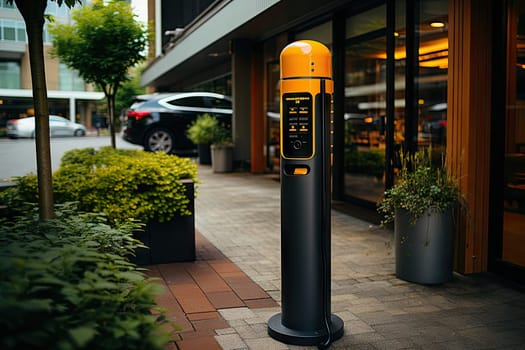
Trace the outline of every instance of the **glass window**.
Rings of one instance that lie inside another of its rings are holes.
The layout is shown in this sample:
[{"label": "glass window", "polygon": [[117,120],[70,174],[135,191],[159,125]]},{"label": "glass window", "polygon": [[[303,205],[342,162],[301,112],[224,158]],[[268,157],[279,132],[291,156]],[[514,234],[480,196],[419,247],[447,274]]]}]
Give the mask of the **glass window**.
[{"label": "glass window", "polygon": [[17,41],[21,42],[25,42],[27,41],[26,37],[26,33],[25,26],[23,23],[19,22],[16,26],[16,31]]},{"label": "glass window", "polygon": [[16,41],[16,36],[15,21],[7,20],[3,20],[2,23],[2,40]]},{"label": "glass window", "polygon": [[269,62],[266,66],[266,79],[267,83],[266,104],[266,126],[267,130],[266,151],[266,165],[269,170],[277,172],[279,171],[280,153],[280,76],[280,66],[279,62]]},{"label": "glass window", "polygon": [[332,23],[333,22],[329,21],[313,28],[300,32],[295,35],[295,40],[313,40],[318,41],[328,46],[331,46],[332,40]]},{"label": "glass window", "polygon": [[384,30],[386,27],[386,9],[384,5],[364,12],[353,18],[353,20],[349,19],[346,24],[346,38],[353,38],[379,30]]},{"label": "glass window", "polygon": [[15,5],[14,0],[12,3],[8,3],[7,0],[0,0],[0,7],[3,8],[15,9],[16,8]]},{"label": "glass window", "polygon": [[69,69],[66,65],[61,63],[59,66],[59,89],[62,91],[85,91],[85,84],[82,78],[80,78],[77,71]]},{"label": "glass window", "polygon": [[227,74],[225,75],[209,81],[192,86],[188,91],[196,91],[194,92],[205,91],[213,92],[229,96],[231,96],[232,92],[231,87],[231,74]]},{"label": "glass window", "polygon": [[226,99],[216,98],[208,98],[207,101],[210,107],[213,108],[228,109],[232,109],[232,102]]},{"label": "glass window", "polygon": [[26,36],[25,25],[23,21],[0,19],[0,40],[26,42]]},{"label": "glass window", "polygon": [[509,54],[507,72],[507,100],[505,124],[504,192],[503,243],[502,259],[506,261],[525,268],[525,138],[525,2],[516,0],[511,0],[509,4],[509,29],[507,42],[509,46],[507,50]]},{"label": "glass window", "polygon": [[344,173],[345,195],[370,202],[377,202],[384,192],[385,144],[386,79],[386,39],[385,35],[386,13],[386,5],[364,12],[348,18],[346,24],[347,41],[345,48],[345,93],[344,116],[345,123],[344,134],[345,141],[344,156]]},{"label": "glass window", "polygon": [[418,97],[418,142],[419,146],[427,146],[431,144],[436,152],[444,153],[446,144],[447,106],[446,102],[447,94],[448,58],[448,10],[447,1],[421,1],[419,14],[420,22],[416,29],[419,40],[419,57],[417,77]]},{"label": "glass window", "polygon": [[11,61],[0,61],[0,88],[13,89],[20,89],[20,63]]},{"label": "glass window", "polygon": [[[414,66],[407,68],[406,49],[408,36],[412,33],[407,32],[407,28],[396,28],[396,71],[405,71],[409,68],[414,78],[412,83],[414,88],[414,95],[410,106],[405,106],[405,115],[409,115],[408,108],[413,108],[412,113],[414,118],[410,120],[404,117],[396,119],[396,135],[398,140],[403,140],[410,149],[432,145],[434,150],[439,153],[444,153],[446,144],[447,92],[448,57],[448,2],[444,0],[439,1],[419,0],[413,15],[418,21],[412,34],[415,45],[414,50],[417,54],[417,60]],[[396,95],[400,88],[405,88],[405,81],[396,79]],[[405,105],[405,102],[396,100],[397,105]],[[404,140],[407,136],[412,136],[412,140]],[[407,128],[413,129],[407,133]]]},{"label": "glass window", "polygon": [[[376,202],[381,199],[384,191],[384,181],[386,128],[386,4],[348,18],[346,24],[347,40],[345,50],[345,147],[344,151],[345,187],[345,195],[370,202]],[[448,0],[421,0],[417,2],[412,14],[415,20],[415,28],[406,28],[406,16],[407,10],[404,1],[396,1],[395,46],[394,99],[394,149],[400,149],[402,145],[411,149],[432,145],[436,152],[445,152],[446,139],[448,47]],[[415,62],[407,68],[407,45],[413,37],[413,49],[416,54]],[[408,95],[411,100],[407,103]]]},{"label": "glass window", "polygon": [[197,97],[187,97],[185,98],[175,99],[171,101],[167,101],[167,104],[168,103],[175,106],[192,107],[201,108],[206,108],[207,106],[204,98],[196,96]]}]

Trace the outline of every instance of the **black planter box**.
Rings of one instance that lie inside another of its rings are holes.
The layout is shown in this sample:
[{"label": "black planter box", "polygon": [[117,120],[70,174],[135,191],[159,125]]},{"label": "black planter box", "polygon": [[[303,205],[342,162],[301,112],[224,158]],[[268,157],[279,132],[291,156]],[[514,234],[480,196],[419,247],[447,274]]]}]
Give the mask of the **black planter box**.
[{"label": "black planter box", "polygon": [[210,165],[212,164],[210,144],[198,144],[197,147],[199,159],[199,164],[202,165]]},{"label": "black planter box", "polygon": [[150,248],[148,249],[137,249],[136,256],[129,259],[137,265],[146,265],[176,262],[195,261],[195,231],[194,200],[194,184],[192,180],[182,181],[186,187],[186,195],[190,201],[188,208],[192,214],[183,216],[179,214],[171,220],[165,222],[151,221],[146,224],[144,231],[135,232],[135,237]]}]

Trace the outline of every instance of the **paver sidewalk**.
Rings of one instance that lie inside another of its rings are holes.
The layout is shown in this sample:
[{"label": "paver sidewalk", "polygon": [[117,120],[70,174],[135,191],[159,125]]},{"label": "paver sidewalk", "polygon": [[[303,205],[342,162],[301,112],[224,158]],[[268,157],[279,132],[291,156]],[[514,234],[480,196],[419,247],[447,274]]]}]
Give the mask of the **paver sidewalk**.
[{"label": "paver sidewalk", "polygon": [[[525,294],[517,288],[510,287],[489,275],[465,276],[455,275],[451,282],[438,286],[422,286],[397,279],[394,274],[393,233],[338,211],[332,210],[332,311],[345,321],[345,336],[331,345],[336,349],[525,349]],[[276,301],[280,302],[280,184],[270,176],[244,173],[214,174],[209,167],[199,165],[199,181],[196,208],[196,227],[214,246]],[[281,311],[279,306],[256,308],[247,306],[219,308],[218,312],[229,327],[215,330],[214,337],[223,349],[295,349],[299,348],[275,341],[267,335],[267,322],[270,316]]]},{"label": "paver sidewalk", "polygon": [[170,344],[167,348],[183,350],[222,349],[214,337],[221,330],[231,328],[217,309],[276,307],[277,303],[233,263],[228,259],[197,231],[196,236],[196,246],[197,256],[195,262],[161,264],[148,266],[147,276],[158,278],[158,282],[164,286],[164,293],[157,297],[157,304],[167,310],[167,318],[178,325],[182,330],[173,332],[177,344]]}]

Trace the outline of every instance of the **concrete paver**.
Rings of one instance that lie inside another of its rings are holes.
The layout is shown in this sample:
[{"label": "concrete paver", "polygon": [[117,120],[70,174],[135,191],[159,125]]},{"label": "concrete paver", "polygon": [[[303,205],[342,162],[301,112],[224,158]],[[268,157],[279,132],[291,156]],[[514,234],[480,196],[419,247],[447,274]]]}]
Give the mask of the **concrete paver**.
[{"label": "concrete paver", "polygon": [[[406,282],[394,276],[393,232],[340,212],[332,210],[332,311],[345,321],[345,336],[331,345],[336,349],[525,349],[525,295],[522,290],[509,286],[490,275],[463,276],[455,274],[452,281],[440,286],[425,286]],[[208,166],[199,166],[199,181],[196,203],[196,227],[208,240],[273,298],[280,303],[280,186],[273,176],[242,173],[216,174]],[[269,318],[280,311],[279,307],[256,308],[243,307],[218,310],[230,327],[216,331],[216,339],[223,349],[309,349],[304,347],[291,346],[275,341],[267,335],[266,325]]]}]

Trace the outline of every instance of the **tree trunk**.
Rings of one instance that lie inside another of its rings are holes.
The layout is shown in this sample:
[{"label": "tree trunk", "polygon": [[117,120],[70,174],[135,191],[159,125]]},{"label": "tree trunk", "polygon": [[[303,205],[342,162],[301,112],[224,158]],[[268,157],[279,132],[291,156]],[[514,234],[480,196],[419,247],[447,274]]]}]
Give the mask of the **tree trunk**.
[{"label": "tree trunk", "polygon": [[46,0],[37,1],[31,0],[15,0],[16,4],[25,21],[28,38],[28,43],[31,72],[33,97],[35,114],[35,137],[39,201],[39,214],[41,220],[50,219],[54,218],[51,159],[49,131],[49,112],[44,62],[43,39],[44,14],[47,4]]},{"label": "tree trunk", "polygon": [[109,127],[112,148],[116,148],[115,129],[114,110],[115,112],[115,98],[117,89],[110,84],[104,84],[104,82],[97,82],[97,84],[104,92],[107,102],[107,108]]},{"label": "tree trunk", "polygon": [[115,127],[115,94],[111,93],[107,95],[108,105],[109,124],[110,128],[111,142],[111,147],[116,148]]}]

